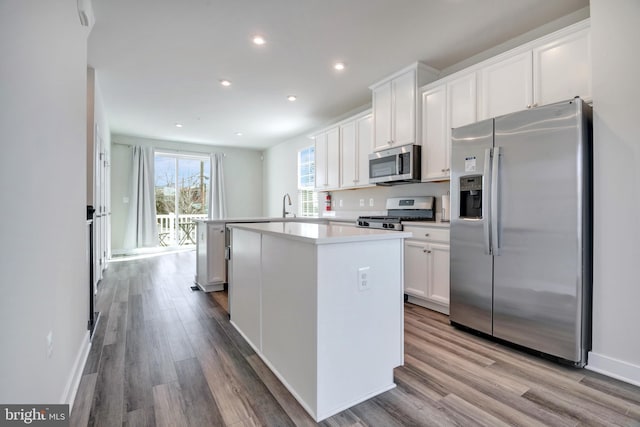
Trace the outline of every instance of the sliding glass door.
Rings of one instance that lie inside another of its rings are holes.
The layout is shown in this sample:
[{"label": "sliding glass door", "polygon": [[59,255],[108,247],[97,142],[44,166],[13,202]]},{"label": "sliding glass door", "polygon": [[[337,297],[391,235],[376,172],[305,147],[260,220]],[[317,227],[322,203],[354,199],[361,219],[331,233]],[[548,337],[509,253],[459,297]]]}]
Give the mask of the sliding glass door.
[{"label": "sliding glass door", "polygon": [[155,184],[156,214],[160,246],[173,246],[196,245],[195,220],[208,218],[208,187],[210,183],[210,164],[209,157],[161,152],[156,152],[155,161]]}]

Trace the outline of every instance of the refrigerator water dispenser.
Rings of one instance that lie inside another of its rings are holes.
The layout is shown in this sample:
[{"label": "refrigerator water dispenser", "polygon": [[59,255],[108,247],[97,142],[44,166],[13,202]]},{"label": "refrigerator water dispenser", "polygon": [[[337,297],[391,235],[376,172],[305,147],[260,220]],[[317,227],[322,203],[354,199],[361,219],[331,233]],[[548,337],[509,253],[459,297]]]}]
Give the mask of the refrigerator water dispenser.
[{"label": "refrigerator water dispenser", "polygon": [[465,176],[460,178],[460,210],[459,214],[460,218],[478,219],[482,218],[482,193],[483,189],[482,184],[482,175],[478,175],[474,176]]}]

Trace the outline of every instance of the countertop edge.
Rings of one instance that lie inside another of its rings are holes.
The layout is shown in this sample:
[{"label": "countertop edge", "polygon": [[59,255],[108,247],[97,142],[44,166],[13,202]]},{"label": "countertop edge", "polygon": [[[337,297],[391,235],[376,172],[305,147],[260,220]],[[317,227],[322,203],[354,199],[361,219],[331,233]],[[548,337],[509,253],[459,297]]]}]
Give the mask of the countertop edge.
[{"label": "countertop edge", "polygon": [[[234,223],[227,226],[231,228],[235,228],[258,233],[271,235],[312,244],[321,245],[329,244],[359,242],[412,238],[412,233],[401,231],[382,231],[378,230],[372,233],[370,229],[361,229],[363,234],[343,236],[320,237],[316,238],[272,230],[266,230],[249,223]],[[316,224],[320,227],[326,227],[329,225],[321,224]]]}]

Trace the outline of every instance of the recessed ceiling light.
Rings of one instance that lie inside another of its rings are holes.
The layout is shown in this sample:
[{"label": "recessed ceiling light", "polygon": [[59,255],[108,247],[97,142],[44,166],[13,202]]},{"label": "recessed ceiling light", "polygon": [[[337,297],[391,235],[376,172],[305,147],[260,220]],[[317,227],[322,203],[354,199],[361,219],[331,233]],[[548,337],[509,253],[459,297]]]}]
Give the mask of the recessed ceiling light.
[{"label": "recessed ceiling light", "polygon": [[243,136],[243,133],[240,132],[236,132],[235,135],[241,137],[239,136]]},{"label": "recessed ceiling light", "polygon": [[288,100],[292,102],[297,100],[297,97],[294,95],[289,95],[287,98]]},{"label": "recessed ceiling light", "polygon": [[336,62],[333,67],[336,70],[340,71],[345,69],[345,64],[342,62]]},{"label": "recessed ceiling light", "polygon": [[261,36],[259,35],[255,35],[252,40],[254,44],[259,45],[263,45],[266,43],[265,39]]},{"label": "recessed ceiling light", "polygon": [[175,126],[179,128],[181,128],[184,126],[180,123],[175,123]]},{"label": "recessed ceiling light", "polygon": [[220,84],[223,86],[227,87],[231,85],[231,82],[229,80],[223,79],[221,81],[220,79]]}]

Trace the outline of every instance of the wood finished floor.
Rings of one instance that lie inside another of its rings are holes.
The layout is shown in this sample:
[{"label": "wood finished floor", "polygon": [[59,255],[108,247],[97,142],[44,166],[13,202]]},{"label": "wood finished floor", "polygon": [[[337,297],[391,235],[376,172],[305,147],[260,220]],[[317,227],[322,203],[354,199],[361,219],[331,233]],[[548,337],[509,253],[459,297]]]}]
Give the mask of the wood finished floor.
[{"label": "wood finished floor", "polygon": [[[304,426],[316,424],[231,326],[226,313],[226,295],[190,291],[196,264],[194,251],[111,264],[100,287],[96,303],[101,316],[71,415],[71,425],[132,426]],[[324,426],[594,426],[640,426],[640,389],[589,371],[563,367],[452,328],[446,316],[407,303],[405,307],[405,365],[395,370],[396,388],[319,423]]]}]

